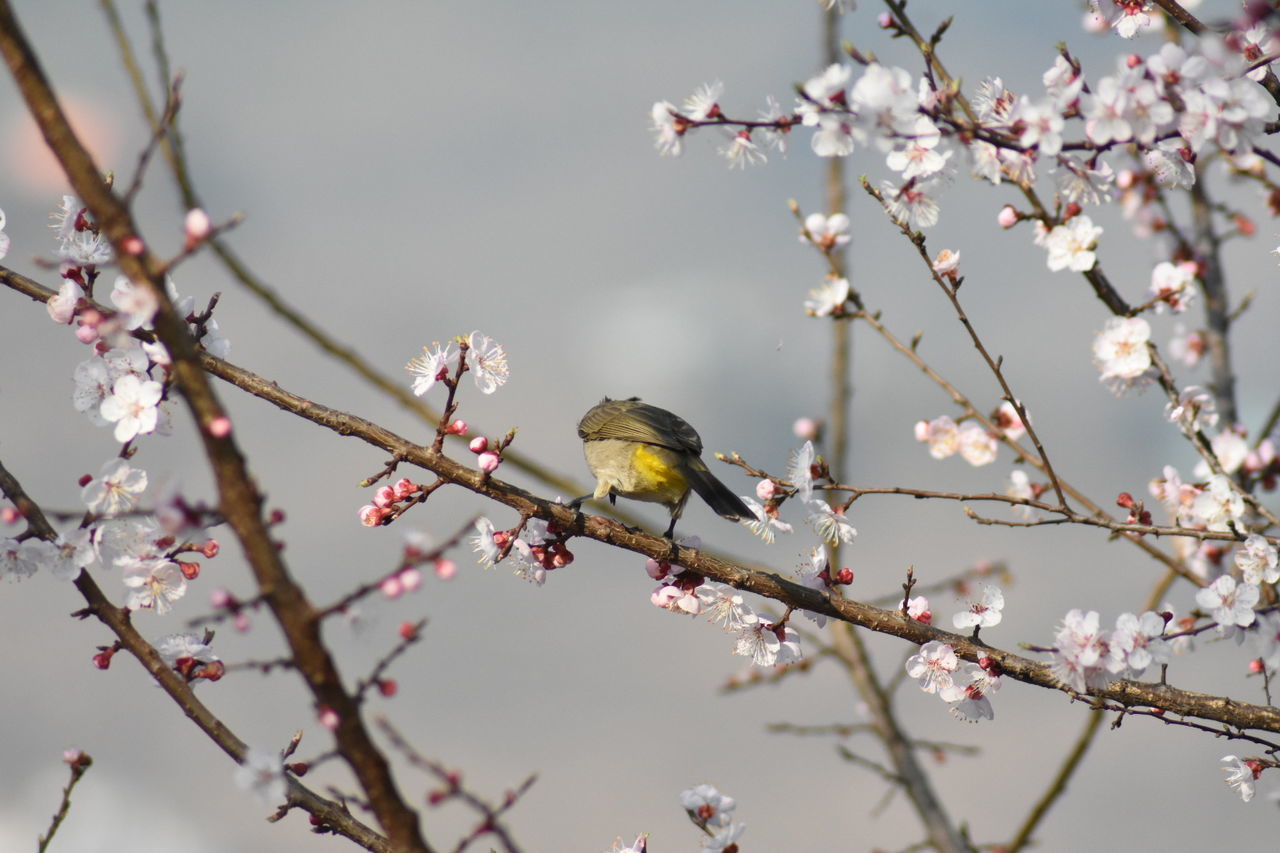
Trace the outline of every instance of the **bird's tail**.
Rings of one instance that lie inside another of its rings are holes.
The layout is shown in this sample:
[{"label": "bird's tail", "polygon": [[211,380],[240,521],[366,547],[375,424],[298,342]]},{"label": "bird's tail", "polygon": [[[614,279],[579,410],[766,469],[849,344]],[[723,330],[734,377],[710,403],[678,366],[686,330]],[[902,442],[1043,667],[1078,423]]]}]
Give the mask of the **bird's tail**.
[{"label": "bird's tail", "polygon": [[732,490],[715,477],[700,459],[694,458],[687,467],[686,478],[693,489],[719,515],[729,520],[754,519],[756,515]]}]

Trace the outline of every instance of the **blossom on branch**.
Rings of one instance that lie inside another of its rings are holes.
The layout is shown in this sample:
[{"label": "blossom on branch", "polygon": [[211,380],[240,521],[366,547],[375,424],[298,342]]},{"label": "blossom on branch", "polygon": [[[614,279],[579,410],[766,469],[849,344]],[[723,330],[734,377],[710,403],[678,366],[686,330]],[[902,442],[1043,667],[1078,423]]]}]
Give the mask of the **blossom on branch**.
[{"label": "blossom on branch", "polygon": [[1090,271],[1095,266],[1097,258],[1095,251],[1098,238],[1104,230],[1099,226],[1095,226],[1089,216],[1077,215],[1064,223],[1054,227],[1036,241],[1048,251],[1047,264],[1051,272],[1066,269],[1076,272]]},{"label": "blossom on branch", "polygon": [[1153,365],[1147,344],[1152,333],[1148,322],[1140,317],[1113,317],[1108,319],[1102,331],[1096,336],[1092,346],[1094,356],[1101,368],[1100,380],[1105,381],[1111,380],[1120,385],[1142,378]]}]

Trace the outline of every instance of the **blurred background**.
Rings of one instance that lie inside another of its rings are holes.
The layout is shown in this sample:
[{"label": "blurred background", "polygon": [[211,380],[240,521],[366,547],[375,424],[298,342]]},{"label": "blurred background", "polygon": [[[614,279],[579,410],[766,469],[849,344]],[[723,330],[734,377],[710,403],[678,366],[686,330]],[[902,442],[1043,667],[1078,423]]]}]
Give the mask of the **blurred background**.
[{"label": "blurred background", "polygon": [[[233,3],[162,5],[166,50],[185,77],[180,123],[198,190],[215,220],[245,213],[229,243],[285,300],[393,377],[426,344],[479,329],[508,348],[512,380],[489,398],[464,385],[460,416],[496,437],[518,426],[516,449],[587,485],[575,423],[601,396],[639,396],[689,419],[708,446],[781,474],[794,446],[793,421],[827,414],[831,326],[804,316],[802,301],[825,271],[817,254],[799,243],[787,202],[822,209],[822,166],[798,131],[789,156],[743,172],[726,169],[714,133],[695,134],[681,159],[658,157],[648,127],[650,105],[720,79],[726,114],[752,118],[770,93],[789,106],[796,85],[822,67],[818,2],[480,3]],[[392,669],[399,695],[371,702],[422,752],[460,770],[467,785],[495,800],[534,772],[539,780],[507,819],[524,850],[606,850],[615,838],[649,831],[652,851],[695,850],[700,838],[677,804],[680,790],[709,781],[738,799],[744,850],[904,849],[920,838],[914,816],[874,773],[840,759],[831,740],[766,733],[768,724],[859,723],[865,718],[847,680],[829,664],[778,685],[725,694],[721,685],[746,669],[719,628],[653,608],[642,559],[578,540],[575,562],[538,588],[458,552],[459,574],[397,601],[367,600],[355,625],[330,624],[327,635],[352,683],[393,644],[398,623],[426,616],[426,639]],[[73,589],[44,576],[0,588],[3,744],[0,748],[0,849],[26,849],[47,826],[66,776],[61,751],[78,746],[96,759],[52,848],[69,851],[331,850],[295,814],[279,825],[232,781],[234,768],[125,657],[101,673],[89,661],[107,631],[66,616],[82,605]],[[994,217],[1016,193],[960,179],[947,194],[928,246],[961,251],[965,307],[1031,413],[1059,474],[1107,507],[1123,489],[1140,496],[1166,463],[1188,474],[1195,460],[1151,393],[1114,399],[1098,380],[1089,345],[1108,314],[1077,275],[1049,272],[1028,228],[1000,231]],[[1070,607],[1099,610],[1108,627],[1122,610],[1139,610],[1159,572],[1153,562],[1094,529],[977,527],[955,504],[873,496],[853,506],[858,541],[844,552],[860,601],[895,593],[910,565],[926,584],[988,559],[1008,563],[1005,621],[983,638],[1004,648],[1051,643],[1055,624]],[[1134,849],[1249,848],[1274,831],[1275,812],[1265,793],[1247,807],[1222,781],[1218,758],[1251,748],[1143,719],[1101,735],[1039,835],[1040,849]],[[288,519],[278,530],[291,569],[320,603],[394,567],[408,527],[445,539],[478,511],[509,527],[516,517],[453,489],[386,530],[361,528],[355,512],[372,497],[356,484],[382,467],[385,457],[218,384],[261,488]],[[1005,682],[992,724],[963,725],[934,698],[907,688],[896,707],[916,738],[978,748],[930,765],[948,809],[977,842],[1007,841],[1053,775],[1089,712],[1063,695]],[[9,292],[1,309],[0,456],[44,507],[76,510],[81,474],[96,473],[119,445],[70,407],[71,373],[87,352],[38,307]],[[916,420],[959,414],[940,391],[864,327],[855,327],[851,479],[857,484],[1000,492],[1011,468],[1008,450],[988,468],[932,459],[911,433]],[[1158,36],[1127,43],[1083,32],[1081,3],[1014,4],[969,0],[916,7],[923,30],[956,13],[940,51],[969,92],[988,74],[1033,95],[1063,40],[1094,79],[1113,70],[1117,55],[1155,52]],[[103,168],[129,179],[148,134],[98,4],[46,0],[13,5]],[[216,291],[232,361],[299,394],[425,441],[430,429],[283,324],[205,255],[180,267],[175,284],[202,304]],[[923,331],[920,352],[984,409],[995,409],[1000,392],[907,243],[863,192],[853,189],[851,282],[902,339]],[[0,199],[13,245],[5,264],[56,288],[48,218],[64,191],[7,76],[0,87]],[[1231,200],[1263,221],[1259,239],[1229,247],[1232,297],[1257,292],[1235,340],[1242,415],[1255,431],[1274,399],[1275,337],[1259,318],[1275,316],[1273,233],[1251,188]],[[330,746],[295,678],[239,672],[199,693],[242,738],[273,750],[302,728],[304,758]],[[768,547],[694,500],[679,528],[717,550],[790,572],[815,541],[806,527]],[[1245,680],[1249,649],[1209,642],[1170,669],[1173,685],[1263,702],[1261,683]],[[169,616],[137,615],[143,633],[156,638],[207,612],[213,588],[251,596],[250,578],[228,532],[222,550]],[[1127,298],[1138,302],[1163,246],[1134,240],[1115,209],[1101,210],[1103,266]],[[137,460],[155,479],[172,470],[193,497],[213,496],[186,413],[175,407],[176,436],[143,441]],[[184,212],[163,162],[152,162],[136,212],[152,247],[177,251]],[[869,1],[842,22],[843,37],[918,76],[919,57],[878,29]],[[214,648],[228,663],[278,655],[279,634],[260,616],[247,635],[222,627]],[[428,838],[444,849],[472,826],[474,814],[447,807],[423,810]],[[155,93],[149,29],[139,2],[118,4]],[[914,648],[872,637],[879,670],[890,678]],[[860,149],[849,174],[887,175],[880,155]],[[403,769],[402,789],[419,804],[432,782]],[[931,599],[938,625],[964,604],[946,592]],[[714,469],[740,494],[754,488],[740,470]],[[548,489],[505,465],[497,474],[550,497]],[[324,766],[307,783],[346,785],[340,768]],[[854,736],[845,747],[878,760],[875,744]],[[666,524],[661,507],[639,508],[654,531]],[[1174,327],[1167,314],[1152,321],[1163,346]],[[1168,598],[1185,613],[1193,594],[1181,586]],[[124,587],[105,571],[98,580],[121,601]]]}]

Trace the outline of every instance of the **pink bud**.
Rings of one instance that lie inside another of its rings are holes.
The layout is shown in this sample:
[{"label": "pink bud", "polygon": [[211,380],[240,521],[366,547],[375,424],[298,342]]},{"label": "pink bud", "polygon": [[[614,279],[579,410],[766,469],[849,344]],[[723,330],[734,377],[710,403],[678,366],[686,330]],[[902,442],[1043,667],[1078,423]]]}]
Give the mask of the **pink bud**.
[{"label": "pink bud", "polygon": [[360,510],[358,515],[362,524],[367,527],[372,527],[379,526],[386,514],[386,511],[374,505],[365,505]]},{"label": "pink bud", "polygon": [[181,572],[186,580],[194,580],[199,576],[200,570],[200,564],[194,562],[180,561],[178,563]]},{"label": "pink bud", "polygon": [[319,712],[319,720],[320,724],[331,731],[336,730],[340,721],[339,715],[333,710],[327,707],[322,707]]},{"label": "pink bud", "polygon": [[1136,54],[1131,54],[1126,57],[1126,64],[1128,68],[1132,69],[1137,67],[1143,63],[1142,58]]},{"label": "pink bud", "polygon": [[487,437],[481,436],[477,436],[476,438],[472,439],[468,446],[471,452],[478,454],[485,452],[488,448],[488,441]]},{"label": "pink bud", "polygon": [[199,208],[194,208],[188,211],[184,220],[184,231],[187,238],[191,243],[202,241],[208,238],[211,232],[211,222],[206,212]]},{"label": "pink bud", "polygon": [[380,585],[380,589],[384,596],[390,599],[398,598],[403,592],[403,586],[397,576],[392,576],[383,580]]},{"label": "pink bud", "polygon": [[660,580],[666,577],[670,571],[670,564],[665,562],[660,562],[651,558],[646,561],[645,570],[650,577],[655,580]]},{"label": "pink bud", "polygon": [[464,421],[460,419],[456,419],[446,428],[445,433],[455,435],[462,436],[468,431],[468,424]]},{"label": "pink bud", "polygon": [[758,499],[763,502],[767,502],[775,496],[778,490],[776,485],[771,479],[762,479],[757,483],[755,492]]},{"label": "pink bud", "polygon": [[842,585],[847,585],[851,584],[854,578],[854,574],[852,570],[846,567],[839,570],[837,577],[837,582]]},{"label": "pink bud", "polygon": [[7,506],[0,510],[0,522],[7,524],[11,524],[15,523],[22,518],[21,514],[15,507]]},{"label": "pink bud", "polygon": [[437,577],[442,580],[447,580],[455,576],[457,569],[456,562],[445,558],[441,558],[435,561],[434,570]]},{"label": "pink bud", "polygon": [[409,622],[402,622],[398,628],[398,635],[404,640],[409,640],[416,639],[418,635],[417,626]]},{"label": "pink bud", "polygon": [[491,452],[484,452],[479,455],[478,459],[478,463],[481,470],[487,473],[491,473],[499,466],[501,459],[498,454]]},{"label": "pink bud", "polygon": [[816,421],[811,418],[804,417],[796,420],[793,425],[793,433],[798,437],[805,440],[813,440],[817,438],[818,429]]},{"label": "pink bud", "polygon": [[213,558],[219,553],[220,549],[219,543],[213,539],[207,539],[201,546],[200,552],[207,558]]},{"label": "pink bud", "polygon": [[78,341],[84,344],[90,344],[95,342],[98,337],[98,332],[96,327],[89,324],[81,324],[76,328],[75,336]]},{"label": "pink bud", "polygon": [[419,588],[422,582],[422,574],[417,568],[409,567],[400,572],[398,576],[405,592],[411,592]]},{"label": "pink bud", "polygon": [[145,245],[141,238],[136,235],[129,235],[122,240],[120,248],[123,254],[135,257],[142,255],[145,249]]},{"label": "pink bud", "polygon": [[383,486],[376,490],[373,500],[374,507],[385,508],[393,505],[396,501],[396,497],[395,490],[389,486]]},{"label": "pink bud", "polygon": [[997,220],[1000,227],[1007,229],[1014,226],[1019,220],[1019,215],[1015,208],[1010,205],[1005,205],[999,212]]},{"label": "pink bud", "polygon": [[237,631],[239,631],[243,633],[248,631],[251,624],[248,615],[245,611],[240,611],[235,616],[233,620],[233,624]]},{"label": "pink bud", "polygon": [[219,415],[209,422],[208,429],[209,434],[216,438],[225,438],[230,435],[232,428],[230,419],[224,415]]}]

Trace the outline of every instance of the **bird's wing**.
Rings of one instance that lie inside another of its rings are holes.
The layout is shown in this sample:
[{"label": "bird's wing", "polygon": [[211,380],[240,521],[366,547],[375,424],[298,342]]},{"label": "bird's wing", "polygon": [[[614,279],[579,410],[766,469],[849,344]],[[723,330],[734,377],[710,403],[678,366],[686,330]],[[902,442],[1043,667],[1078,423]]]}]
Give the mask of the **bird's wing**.
[{"label": "bird's wing", "polygon": [[617,439],[641,442],[700,455],[702,450],[702,443],[698,434],[687,422],[670,412],[634,399],[626,400],[606,400],[585,414],[578,426],[578,435],[585,440]]}]

